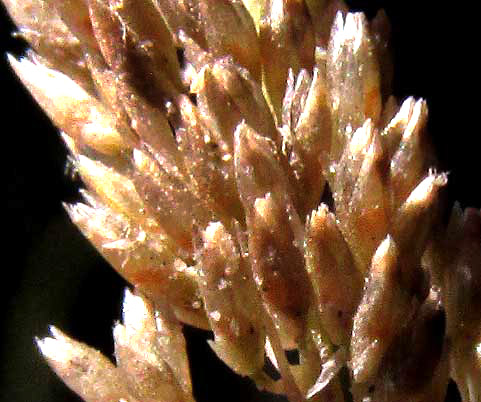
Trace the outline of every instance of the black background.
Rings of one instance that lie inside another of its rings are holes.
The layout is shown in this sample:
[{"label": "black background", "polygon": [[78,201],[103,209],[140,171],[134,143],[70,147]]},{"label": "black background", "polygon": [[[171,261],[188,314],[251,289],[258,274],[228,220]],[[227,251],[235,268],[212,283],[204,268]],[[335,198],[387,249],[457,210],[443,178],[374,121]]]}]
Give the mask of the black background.
[{"label": "black background", "polygon": [[[0,209],[1,229],[3,233],[1,272],[3,285],[1,290],[0,399],[7,401],[63,402],[79,400],[50,371],[39,355],[33,342],[34,336],[46,336],[49,324],[54,324],[66,332],[112,356],[111,327],[120,316],[120,302],[125,284],[103,261],[69,221],[60,202],[76,200],[78,185],[65,174],[66,154],[55,129],[15,78],[6,62],[5,51],[20,56],[24,49],[23,43],[9,35],[15,29],[2,8],[0,24],[0,88],[3,104],[0,108],[1,182],[6,205]],[[473,11],[466,7],[440,6],[440,2],[407,0],[391,2],[381,1],[348,1],[353,9],[366,11],[371,18],[380,7],[385,9],[392,23],[395,70],[394,93],[401,99],[411,95],[427,99],[430,112],[429,129],[438,152],[441,169],[449,172],[448,200],[459,200],[462,206],[481,207],[478,146],[479,126],[479,64],[474,59],[479,51],[479,27]],[[239,380],[209,354],[202,334],[190,330],[189,336],[195,391],[198,401],[258,401],[248,380]],[[448,399],[456,402],[455,391]]]}]

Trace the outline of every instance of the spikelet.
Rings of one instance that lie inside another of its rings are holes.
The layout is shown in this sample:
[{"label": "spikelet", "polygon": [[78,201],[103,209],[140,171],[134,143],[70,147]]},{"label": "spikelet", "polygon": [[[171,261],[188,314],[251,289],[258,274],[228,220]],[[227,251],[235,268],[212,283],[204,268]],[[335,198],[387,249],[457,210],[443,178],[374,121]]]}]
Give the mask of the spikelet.
[{"label": "spikelet", "polygon": [[[132,288],[125,293],[122,323],[114,325],[115,364],[96,351],[51,328],[52,337],[36,340],[43,356],[68,386],[87,401],[190,402],[194,401],[182,325],[186,324],[212,331],[211,349],[237,374],[250,377],[259,389],[286,395],[291,402],[312,401],[443,402],[450,377],[456,381],[464,402],[481,401],[481,319],[480,310],[481,216],[478,210],[455,208],[446,228],[439,219],[442,195],[448,176],[438,173],[426,129],[428,109],[425,100],[408,98],[399,103],[390,93],[393,66],[389,56],[389,22],[382,11],[370,22],[363,13],[349,13],[342,0],[148,0],[140,2],[129,0],[1,0],[32,49],[21,60],[8,56],[11,66],[39,104],[58,127],[85,186],[83,201],[65,207],[73,222]],[[290,349],[300,361],[291,364],[285,353]],[[266,368],[269,364],[277,370],[280,380]]]}]

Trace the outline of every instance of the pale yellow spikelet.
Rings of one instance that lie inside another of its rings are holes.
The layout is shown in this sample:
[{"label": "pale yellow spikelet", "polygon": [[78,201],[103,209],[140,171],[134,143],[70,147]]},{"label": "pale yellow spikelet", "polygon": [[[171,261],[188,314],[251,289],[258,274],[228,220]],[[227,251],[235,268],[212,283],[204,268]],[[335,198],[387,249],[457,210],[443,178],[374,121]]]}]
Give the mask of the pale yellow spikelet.
[{"label": "pale yellow spikelet", "polygon": [[52,329],[52,336],[37,341],[42,354],[65,383],[87,401],[194,402],[183,324],[211,331],[209,344],[219,359],[239,375],[248,377],[261,390],[286,396],[292,402],[443,402],[450,378],[457,383],[463,402],[475,402],[481,398],[481,317],[480,312],[481,220],[479,210],[454,208],[448,225],[442,221],[447,174],[438,171],[427,131],[428,108],[425,99],[396,99],[391,93],[393,69],[389,48],[390,25],[383,10],[370,20],[361,12],[350,13],[342,0],[148,0],[140,2],[129,0],[40,0],[2,1],[32,49],[22,58],[8,57],[13,70],[59,129],[84,186],[82,201],[64,206],[72,221],[111,265],[133,288],[125,292],[123,322],[114,325],[115,364],[98,352]]}]

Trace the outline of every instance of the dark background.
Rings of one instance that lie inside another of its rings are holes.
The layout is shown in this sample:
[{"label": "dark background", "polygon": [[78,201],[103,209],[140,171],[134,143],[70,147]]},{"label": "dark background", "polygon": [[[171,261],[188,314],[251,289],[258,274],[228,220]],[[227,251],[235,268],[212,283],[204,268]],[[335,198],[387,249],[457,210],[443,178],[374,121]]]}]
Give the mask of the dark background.
[{"label": "dark background", "polygon": [[[61,206],[61,201],[76,200],[78,183],[73,182],[65,172],[66,154],[55,129],[15,78],[6,62],[5,51],[21,56],[24,44],[9,35],[15,29],[1,8],[0,33],[0,87],[3,104],[0,109],[1,123],[2,185],[7,203],[0,211],[4,239],[1,268],[3,288],[1,292],[0,399],[8,401],[63,402],[79,400],[51,372],[39,356],[33,341],[35,336],[46,336],[49,324],[54,324],[66,332],[112,356],[111,327],[120,316],[120,302],[125,284],[104,262],[69,221]],[[439,6],[440,2],[407,0],[391,2],[381,1],[348,1],[350,7],[366,11],[371,18],[381,6],[385,9],[392,23],[395,72],[394,92],[401,99],[411,95],[427,99],[430,112],[429,128],[439,156],[441,169],[449,171],[448,200],[460,200],[462,206],[481,207],[478,146],[479,126],[479,64],[473,60],[479,48],[479,35],[473,11],[466,8]],[[253,387],[245,380],[237,380],[222,364],[216,364],[201,335],[195,332],[189,335],[189,347],[193,354],[192,362],[195,392],[199,402],[216,400],[241,401],[253,400]],[[455,392],[451,392],[450,401],[456,401]]]}]

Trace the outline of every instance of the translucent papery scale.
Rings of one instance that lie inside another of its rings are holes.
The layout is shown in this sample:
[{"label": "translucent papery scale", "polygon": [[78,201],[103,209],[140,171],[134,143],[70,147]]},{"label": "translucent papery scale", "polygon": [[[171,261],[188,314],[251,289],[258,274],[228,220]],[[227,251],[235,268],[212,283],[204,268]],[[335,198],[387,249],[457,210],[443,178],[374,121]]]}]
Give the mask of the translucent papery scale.
[{"label": "translucent papery scale", "polygon": [[[136,289],[124,297],[124,322],[114,328],[116,366],[89,348],[53,330],[53,337],[38,341],[41,351],[55,370],[75,392],[88,401],[193,401],[181,325],[188,324],[214,331],[213,351],[237,373],[250,377],[259,388],[287,395],[291,401],[344,401],[349,391],[354,401],[443,401],[449,375],[458,382],[464,401],[476,400],[480,394],[479,319],[466,302],[474,298],[478,258],[449,257],[479,244],[479,211],[453,214],[446,241],[438,232],[438,201],[447,176],[431,169],[434,163],[426,134],[427,106],[423,100],[406,99],[400,106],[389,94],[392,71],[388,48],[389,24],[381,11],[371,23],[362,13],[348,13],[342,1],[286,0],[251,1],[153,0],[140,3],[129,0],[9,1],[2,1],[36,53],[30,51],[28,58],[9,61],[21,80],[62,132],[85,186],[84,201],[65,207],[72,220],[113,267]],[[281,379],[275,382],[264,369],[265,358],[278,369]],[[453,345],[448,352],[444,336],[444,310]],[[299,364],[290,364],[284,353],[291,348],[299,353]],[[423,376],[417,376],[414,367],[423,368]],[[459,331],[457,311],[463,312]],[[334,203],[326,202],[330,190]],[[427,353],[431,339],[435,348]]]}]

